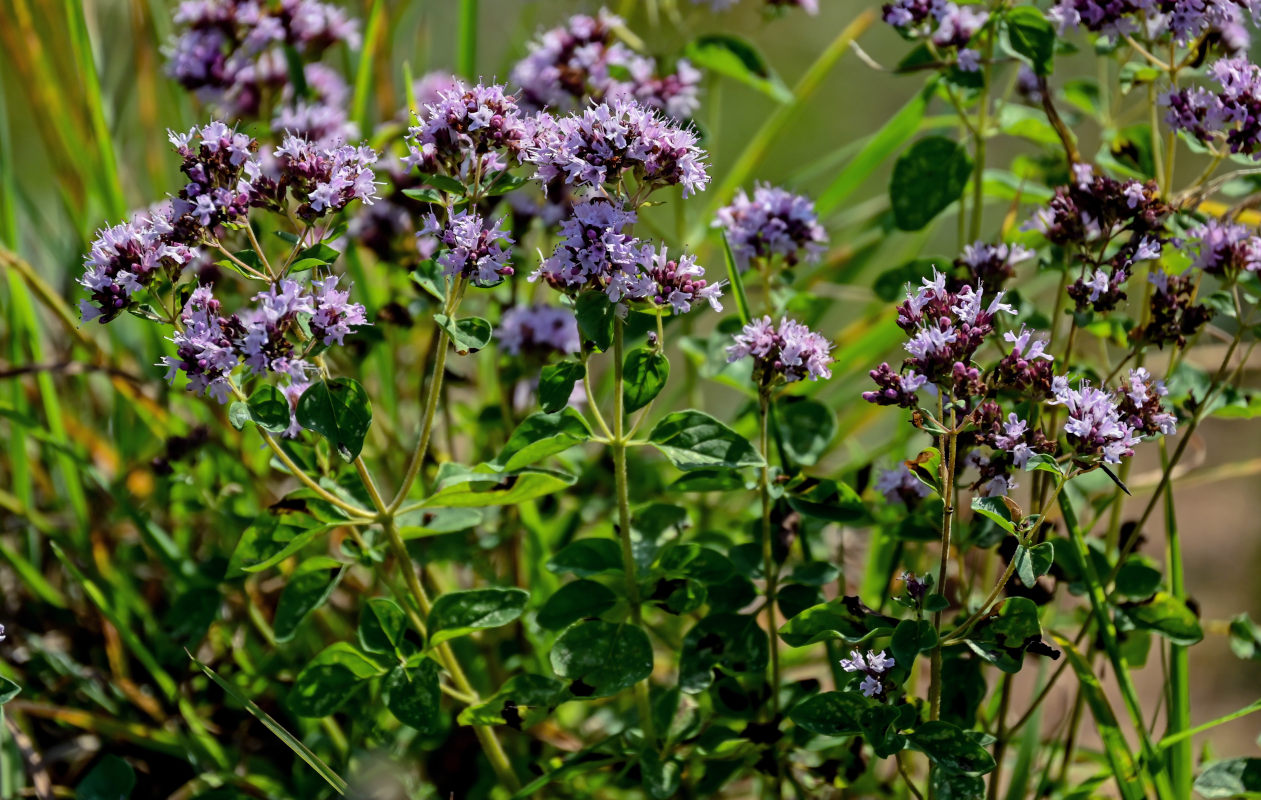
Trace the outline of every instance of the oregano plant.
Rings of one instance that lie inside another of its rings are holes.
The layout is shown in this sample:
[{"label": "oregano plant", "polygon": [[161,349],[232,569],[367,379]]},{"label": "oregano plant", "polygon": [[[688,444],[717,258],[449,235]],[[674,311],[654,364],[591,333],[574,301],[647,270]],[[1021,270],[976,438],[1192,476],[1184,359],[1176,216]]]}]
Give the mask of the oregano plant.
[{"label": "oregano plant", "polygon": [[[6,272],[0,419],[11,446],[0,462],[0,582],[7,590],[0,633],[0,795],[101,797],[736,798],[1219,798],[1261,795],[1261,759],[1224,734],[1261,707],[1210,685],[1258,660],[1261,630],[1247,613],[1199,603],[1255,530],[1239,529],[1229,549],[1205,544],[1204,528],[1236,520],[1194,498],[1194,485],[1256,476],[1252,353],[1260,333],[1261,70],[1248,54],[1260,10],[1251,0],[894,2],[869,7],[803,0],[648,0],[608,9],[469,0],[440,4],[314,0],[204,0],[136,5],[136,56],[103,47],[118,20],[92,5],[10,0],[0,121],[0,260]],[[840,98],[870,82],[886,95],[876,115]],[[74,82],[47,58],[65,51]]]}]

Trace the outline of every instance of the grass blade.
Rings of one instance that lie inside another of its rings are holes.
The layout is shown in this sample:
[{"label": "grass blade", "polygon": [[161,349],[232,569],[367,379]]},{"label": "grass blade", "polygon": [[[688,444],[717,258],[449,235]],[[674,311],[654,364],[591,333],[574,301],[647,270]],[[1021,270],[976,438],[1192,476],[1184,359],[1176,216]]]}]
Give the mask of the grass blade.
[{"label": "grass blade", "polygon": [[741,320],[745,325],[751,321],[751,317],[746,293],[744,288],[741,274],[735,262],[725,232],[722,237],[726,267],[728,276]]},{"label": "grass blade", "polygon": [[371,129],[368,107],[368,100],[372,90],[372,82],[378,49],[383,39],[383,31],[385,19],[385,0],[374,0],[370,10],[363,36],[363,43],[356,70],[352,103],[351,118],[358,123],[359,130],[366,135]]},{"label": "grass blade", "polygon": [[476,72],[478,28],[478,12],[479,0],[460,0],[459,7],[457,54],[457,71],[463,77],[470,80],[478,80]]},{"label": "grass blade", "polygon": [[212,669],[188,652],[189,658],[213,681],[231,697],[242,704],[246,709],[324,779],[338,794],[345,795],[348,787],[347,782],[313,752],[255,703],[239,694],[231,684],[221,677]]}]

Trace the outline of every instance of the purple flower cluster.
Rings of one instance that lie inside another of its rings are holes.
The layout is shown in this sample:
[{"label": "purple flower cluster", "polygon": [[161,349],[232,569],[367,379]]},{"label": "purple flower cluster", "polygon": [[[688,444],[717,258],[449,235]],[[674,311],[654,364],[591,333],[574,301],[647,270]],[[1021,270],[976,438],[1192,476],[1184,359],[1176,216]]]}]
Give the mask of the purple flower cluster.
[{"label": "purple flower cluster", "polygon": [[1245,14],[1255,22],[1260,8],[1254,0],[1059,0],[1047,13],[1048,18],[1058,23],[1061,31],[1083,27],[1093,32],[1113,36],[1142,32],[1150,39],[1158,39],[1170,33],[1179,44],[1186,44],[1203,34],[1217,32],[1228,49],[1240,49],[1238,39],[1247,34],[1243,26]]},{"label": "purple flower cluster", "polygon": [[624,25],[620,19],[603,8],[597,16],[575,15],[564,25],[544,32],[530,45],[528,54],[512,68],[510,81],[522,89],[521,104],[528,109],[564,112],[591,101],[600,102],[629,98],[677,119],[688,118],[698,107],[698,84],[702,74],[683,58],[677,62],[673,73],[660,74],[655,59],[637,53],[615,38],[615,31]]},{"label": "purple flower cluster", "polygon": [[544,279],[549,285],[564,291],[575,292],[588,288],[604,292],[612,302],[646,301],[663,308],[668,306],[677,314],[687,313],[700,300],[708,301],[715,310],[721,310],[719,299],[723,282],[708,283],[702,269],[689,254],[671,260],[664,245],[658,250],[625,231],[637,221],[637,215],[604,198],[598,197],[575,205],[572,216],[561,224],[563,239],[529,279]]},{"label": "purple flower cluster", "polygon": [[334,5],[318,0],[183,0],[173,18],[181,30],[167,50],[167,74],[230,117],[256,117],[267,92],[286,85],[288,78],[285,50],[290,47],[305,59],[315,59],[332,44],[343,42],[358,46],[358,23]]},{"label": "purple flower cluster", "polygon": [[817,262],[825,250],[828,238],[815,213],[813,202],[807,198],[767,184],[758,184],[751,199],[743,189],[738,190],[731,204],[719,209],[712,227],[724,229],[734,259],[741,270],[747,270],[752,260],[768,260],[780,256],[786,265],[793,266],[802,261],[809,263]]},{"label": "purple flower cluster", "polygon": [[290,134],[275,152],[282,176],[281,189],[287,189],[291,197],[300,203],[296,214],[308,222],[341,209],[357,198],[369,206],[376,197],[377,185],[372,167],[379,157],[371,147],[344,145],[330,149]]},{"label": "purple flower cluster", "polygon": [[755,378],[762,386],[770,386],[780,381],[793,382],[808,378],[812,381],[831,377],[830,365],[833,359],[830,353],[833,345],[822,335],[812,331],[805,325],[785,317],[776,328],[769,315],[748,323],[733,339],[734,343],[727,347],[728,363],[752,356],[755,363]]},{"label": "purple flower cluster", "polygon": [[478,172],[484,179],[522,160],[534,141],[534,121],[523,116],[515,98],[500,84],[467,86],[457,80],[451,88],[439,92],[439,101],[425,105],[405,138],[410,153],[404,161],[410,167],[418,167],[422,172],[445,174],[470,181]]},{"label": "purple flower cluster", "polygon": [[1165,223],[1171,209],[1160,200],[1156,185],[1132,180],[1123,182],[1095,173],[1089,164],[1077,164],[1073,166],[1074,179],[1069,185],[1058,188],[1049,204],[1037,212],[1026,228],[1040,232],[1052,243],[1074,250],[1086,268],[1081,276],[1068,290],[1079,312],[1091,307],[1097,312],[1108,312],[1126,297],[1123,287],[1137,262],[1157,259],[1169,238]]},{"label": "purple flower cluster", "polygon": [[1166,122],[1176,130],[1180,130],[1209,145],[1223,139],[1231,152],[1261,158],[1261,67],[1251,63],[1246,55],[1218,60],[1210,67],[1209,73],[1221,88],[1215,92],[1201,86],[1170,90],[1161,97],[1161,103],[1167,106]]},{"label": "purple flower cluster", "polygon": [[995,386],[1040,398],[1050,393],[1053,376],[1053,356],[1046,352],[1047,337],[1028,331],[1023,324],[1018,332],[1006,331],[1003,339],[1011,345],[1011,350],[997,365],[994,377]]},{"label": "purple flower cluster", "polygon": [[502,219],[489,224],[477,211],[462,210],[450,218],[446,225],[441,225],[434,214],[430,214],[424,228],[417,235],[422,237],[435,236],[445,251],[437,258],[437,263],[444,268],[444,273],[448,278],[461,277],[483,287],[496,285],[515,271],[510,265],[510,248],[514,242],[501,227]]},{"label": "purple flower cluster", "polygon": [[928,497],[932,491],[910,471],[905,464],[899,464],[897,467],[881,471],[875,483],[875,489],[881,493],[889,503],[900,503],[912,507],[918,500]]},{"label": "purple flower cluster", "polygon": [[625,174],[631,174],[643,192],[674,184],[682,186],[684,198],[704,189],[709,181],[696,133],[636,102],[616,100],[611,103],[592,104],[581,111],[555,119],[545,115],[538,116],[537,145],[527,158],[537,166],[538,177],[545,183],[556,179],[592,189],[618,185]]},{"label": "purple flower cluster", "polygon": [[1067,413],[1064,432],[1078,459],[1090,461],[1099,460],[1106,464],[1118,464],[1123,458],[1133,455],[1133,447],[1140,441],[1139,432],[1127,421],[1127,416],[1122,413],[1118,399],[1111,392],[1092,386],[1088,381],[1080,381],[1077,388],[1070,387],[1067,377],[1058,375],[1053,382],[1051,404],[1063,406]]},{"label": "purple flower cluster", "polygon": [[190,391],[210,395],[221,403],[226,402],[230,391],[230,373],[238,365],[240,358],[233,344],[232,333],[234,326],[231,321],[222,317],[220,302],[213,297],[212,287],[202,285],[192,292],[181,313],[182,329],[177,330],[172,340],[176,347],[176,356],[163,358],[161,363],[168,367],[167,381],[173,381],[177,372],[183,371],[188,378]]},{"label": "purple flower cluster", "polygon": [[981,284],[992,287],[1000,287],[1008,280],[1015,277],[1016,266],[1035,257],[1034,252],[1018,244],[990,244],[980,240],[964,247],[962,255],[955,262],[956,267],[966,270],[969,277],[969,284],[980,280]]},{"label": "purple flower cluster", "polygon": [[1162,398],[1168,395],[1168,391],[1163,382],[1154,378],[1146,368],[1140,367],[1131,370],[1121,390],[1120,412],[1132,428],[1143,435],[1154,436],[1158,434],[1169,436],[1176,434],[1176,417],[1165,408]]},{"label": "purple flower cluster", "polygon": [[970,4],[958,5],[948,0],[896,0],[883,6],[883,20],[910,37],[928,37],[937,48],[958,48],[956,65],[963,71],[974,72],[980,68],[980,51],[966,47],[973,38],[985,25],[989,18],[988,12]]},{"label": "purple flower cluster", "polygon": [[504,351],[515,356],[525,352],[545,355],[555,352],[569,355],[580,351],[580,337],[575,314],[568,309],[543,305],[529,306],[514,306],[504,311],[497,330],[497,340]]},{"label": "purple flower cluster", "polygon": [[877,652],[869,650],[865,656],[859,650],[852,650],[849,659],[841,659],[839,663],[842,669],[847,672],[860,673],[866,675],[859,686],[860,691],[867,697],[882,698],[889,687],[884,682],[884,674],[895,666],[895,660],[883,651]]},{"label": "purple flower cluster", "polygon": [[250,136],[229,129],[223,122],[213,121],[204,126],[191,128],[187,133],[168,132],[168,137],[183,160],[181,168],[189,180],[172,204],[174,217],[186,217],[202,228],[211,228],[227,223],[238,223],[258,198],[259,191],[267,182],[262,176],[262,169],[255,155],[258,145]]},{"label": "purple flower cluster", "polygon": [[175,332],[176,357],[164,357],[162,363],[168,367],[168,380],[173,380],[178,371],[186,374],[191,391],[207,394],[225,403],[230,389],[230,374],[242,362],[256,375],[275,374],[286,376],[295,384],[304,381],[312,368],[298,350],[294,340],[302,340],[300,319],[307,319],[312,336],[324,345],[341,344],[345,336],[367,322],[364,306],[349,302],[349,291],[338,289],[338,277],[312,281],[313,292],[294,280],[282,280],[254,296],[254,305],[228,317],[223,316],[220,302],[214,297],[212,287],[203,285],[194,290],[181,313],[182,327]]},{"label": "purple flower cluster", "polygon": [[1147,325],[1133,332],[1131,337],[1162,347],[1167,343],[1174,343],[1180,347],[1185,346],[1189,337],[1199,331],[1211,318],[1211,311],[1207,306],[1194,302],[1197,286],[1189,268],[1179,275],[1170,275],[1160,270],[1153,270],[1149,275],[1149,280],[1155,288],[1150,308],[1150,317]]},{"label": "purple flower cluster", "polygon": [[1187,232],[1197,256],[1192,266],[1210,274],[1232,280],[1243,272],[1261,272],[1261,239],[1244,225],[1211,219]]},{"label": "purple flower cluster", "polygon": [[136,296],[160,275],[174,281],[187,264],[197,255],[197,250],[175,240],[170,203],[164,203],[152,211],[135,215],[130,221],[101,230],[92,244],[85,261],[85,271],[78,282],[90,292],[90,298],[80,300],[80,310],[84,322],[99,318],[102,323],[108,322],[133,305]]}]

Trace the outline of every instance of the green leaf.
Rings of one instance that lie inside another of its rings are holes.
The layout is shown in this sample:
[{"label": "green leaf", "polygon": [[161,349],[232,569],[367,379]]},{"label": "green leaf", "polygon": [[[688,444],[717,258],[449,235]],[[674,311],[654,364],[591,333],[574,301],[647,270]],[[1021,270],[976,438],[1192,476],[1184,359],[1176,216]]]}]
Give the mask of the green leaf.
[{"label": "green leaf", "polygon": [[898,623],[892,635],[890,646],[896,665],[910,669],[918,655],[935,647],[938,639],[936,632],[931,622],[927,620],[904,619]]},{"label": "green leaf", "polygon": [[1057,34],[1053,25],[1046,19],[1041,10],[1032,6],[1020,6],[1008,10],[1004,17],[1009,41],[1013,50],[1028,61],[1036,75],[1045,77],[1051,74]]},{"label": "green leaf", "polygon": [[311,660],[298,675],[288,696],[287,705],[296,716],[317,718],[327,716],[336,712],[369,680],[382,674],[383,668],[345,642],[337,642],[324,649]]},{"label": "green leaf", "polygon": [[465,185],[458,180],[449,176],[439,174],[421,173],[418,175],[422,181],[427,184],[446,193],[459,197],[465,195]]},{"label": "green leaf", "polygon": [[624,396],[626,413],[632,413],[647,405],[656,398],[668,380],[670,369],[668,360],[658,349],[646,347],[635,348],[626,357],[623,370],[624,376]]},{"label": "green leaf", "polygon": [[993,756],[969,734],[954,724],[940,720],[923,723],[907,736],[912,747],[923,752],[938,766],[954,772],[974,776],[984,775],[996,767]]},{"label": "green leaf", "polygon": [[571,694],[578,698],[595,698],[611,696],[649,677],[652,673],[653,657],[651,644],[646,634],[635,626],[600,621],[582,621],[565,630],[554,644],[550,654],[550,661],[555,674],[571,682],[568,687]]},{"label": "green leaf", "polygon": [[953,772],[943,769],[933,770],[931,781],[931,785],[933,789],[933,796],[938,800],[981,800],[985,797],[986,785],[982,777]]},{"label": "green leaf", "polygon": [[369,598],[362,608],[357,633],[360,648],[366,652],[384,655],[412,655],[403,651],[408,625],[406,614],[400,606],[389,598]]},{"label": "green leaf", "polygon": [[330,381],[322,380],[313,383],[298,400],[296,415],[299,425],[325,436],[345,461],[353,461],[361,452],[364,439],[372,421],[372,408],[366,392],[357,381],[347,378],[337,378]]},{"label": "green leaf", "polygon": [[738,474],[725,469],[697,469],[686,473],[670,484],[668,490],[672,492],[696,492],[727,491],[745,488],[745,480]]},{"label": "green leaf", "polygon": [[743,283],[742,274],[736,263],[725,231],[721,231],[720,235],[723,243],[725,264],[729,281],[736,304],[740,322],[747,325],[751,320],[747,296]]},{"label": "green leaf", "polygon": [[536,724],[543,719],[552,708],[564,699],[564,685],[554,678],[533,674],[518,674],[509,679],[494,695],[478,704],[467,707],[459,715],[458,722],[463,725],[480,725],[485,726],[508,725],[519,730]]},{"label": "green leaf", "polygon": [[611,539],[601,538],[586,538],[573,541],[560,550],[545,564],[549,571],[559,574],[570,572],[579,577],[585,577],[610,572],[621,572],[624,568],[621,549],[619,543]]},{"label": "green leaf", "polygon": [[308,614],[323,604],[342,578],[342,564],[327,556],[317,556],[308,559],[298,566],[285,586],[278,601],[273,625],[275,637],[278,642],[287,642],[293,638],[299,625]]},{"label": "green leaf", "polygon": [[914,231],[922,229],[937,215],[960,197],[972,168],[972,162],[964,147],[950,139],[939,136],[930,136],[916,142],[898,158],[894,165],[889,190],[895,225],[901,230]]},{"label": "green leaf", "polygon": [[664,800],[675,797],[679,788],[681,777],[681,767],[679,761],[673,758],[662,758],[655,749],[647,748],[641,752],[640,763],[643,785],[649,796],[656,800]]},{"label": "green leaf", "polygon": [[447,282],[443,268],[433,259],[427,259],[419,264],[410,274],[411,280],[420,287],[435,300],[442,301],[446,300]]},{"label": "green leaf", "polygon": [[435,600],[427,621],[429,646],[433,647],[445,641],[469,634],[476,630],[498,627],[509,623],[521,616],[529,599],[529,593],[521,588],[489,588],[450,592],[445,593]]},{"label": "green leaf", "polygon": [[516,176],[505,170],[494,175],[482,193],[486,197],[499,196],[515,190],[524,186],[530,182],[530,177]]},{"label": "green leaf", "polygon": [[432,188],[406,188],[401,191],[406,196],[424,203],[439,205],[444,203],[445,199],[441,193]]},{"label": "green leaf", "polygon": [[1247,660],[1261,660],[1261,627],[1252,621],[1249,615],[1245,612],[1238,615],[1232,619],[1229,628],[1230,646],[1233,653],[1239,658]]},{"label": "green leaf", "polygon": [[1021,597],[1009,597],[1003,602],[999,613],[982,619],[967,634],[966,643],[980,657],[1008,673],[1018,672],[1022,666],[1024,653],[1027,645],[1041,639],[1041,629],[1036,606],[1030,599]]},{"label": "green leaf", "polygon": [[1194,782],[1194,789],[1199,795],[1208,800],[1246,796],[1252,797],[1261,796],[1261,758],[1253,757],[1242,757],[1209,763]]},{"label": "green leaf", "polygon": [[1058,475],[1063,475],[1063,470],[1054,457],[1048,454],[1040,453],[1035,453],[1029,456],[1025,466],[1025,471],[1031,471],[1038,470],[1051,472]]},{"label": "green leaf", "polygon": [[189,658],[217,685],[230,697],[239,703],[271,732],[323,778],[338,793],[344,795],[347,789],[347,783],[311,750],[250,699],[241,695],[233,685],[220,676],[212,669],[199,661],[189,653]]},{"label": "green leaf", "polygon": [[[539,610],[536,620],[540,627],[549,630],[560,630],[580,619],[597,617],[615,606],[618,598],[609,588],[595,581],[580,579],[564,585],[548,598]],[[549,561],[548,569],[554,569]]]},{"label": "green leaf", "polygon": [[789,103],[793,97],[792,92],[771,69],[755,46],[745,39],[730,34],[705,34],[688,43],[684,49],[684,57],[700,67],[736,80],[782,103]]},{"label": "green leaf", "polygon": [[259,515],[243,533],[229,560],[228,575],[240,572],[256,572],[271,567],[301,549],[317,537],[335,527],[336,523],[322,523],[309,515],[290,510],[287,506],[277,504]]},{"label": "green leaf", "polygon": [[399,515],[397,519],[398,531],[401,537],[405,540],[434,536],[466,530],[480,524],[486,515],[478,508],[462,507],[464,508],[449,508],[423,509]]},{"label": "green leaf", "polygon": [[1024,585],[1031,588],[1035,585],[1037,577],[1044,575],[1050,570],[1054,560],[1054,547],[1052,542],[1048,541],[1029,547],[1018,545],[1014,557],[1016,564],[1016,574]]},{"label": "green leaf", "polygon": [[424,734],[433,734],[441,730],[442,720],[440,709],[439,666],[427,657],[414,666],[400,664],[393,667],[382,684],[386,707],[402,723]]},{"label": "green leaf", "polygon": [[861,730],[859,718],[863,711],[870,706],[870,701],[857,692],[847,691],[832,691],[811,696],[790,710],[788,716],[795,724],[812,733],[830,736],[848,736],[858,734]]},{"label": "green leaf", "polygon": [[575,304],[575,312],[580,332],[584,338],[592,343],[597,350],[606,351],[612,343],[614,318],[616,314],[616,307],[603,292],[595,291],[587,291],[578,295]]},{"label": "green leaf", "polygon": [[1012,518],[1011,510],[1006,498],[1002,496],[986,497],[974,496],[971,504],[972,510],[993,521],[1006,531],[1015,534],[1015,523]]},{"label": "green leaf", "polygon": [[591,438],[591,430],[583,416],[572,408],[567,407],[556,413],[534,413],[524,419],[513,432],[492,464],[505,471],[511,471],[534,464],[548,457],[564,451]]},{"label": "green leaf", "polygon": [[1138,604],[1121,606],[1124,613],[1137,626],[1160,634],[1175,644],[1182,646],[1189,646],[1197,643],[1203,639],[1203,631],[1196,616],[1184,602],[1165,592],[1158,592],[1148,601]]},{"label": "green leaf", "polygon": [[867,607],[855,596],[846,596],[813,606],[796,615],[779,629],[780,638],[792,647],[800,647],[829,639],[841,639],[853,645],[872,637],[891,633],[897,623],[895,619],[878,613]]},{"label": "green leaf", "polygon": [[812,400],[801,400],[778,407],[783,435],[783,445],[790,459],[798,464],[805,466],[813,466],[827,450],[836,434],[836,416],[827,406]]},{"label": "green leaf", "polygon": [[575,384],[586,377],[586,368],[584,364],[572,361],[562,361],[542,368],[538,390],[541,408],[546,413],[554,413],[567,407],[573,392]]},{"label": "green leaf", "polygon": [[711,468],[737,469],[748,466],[761,466],[763,461],[751,444],[730,428],[707,414],[692,410],[671,413],[658,422],[649,435],[649,441],[680,470]]},{"label": "green leaf", "polygon": [[690,694],[698,694],[709,688],[713,681],[715,668],[721,669],[724,673],[761,674],[765,672],[769,656],[769,643],[767,635],[753,615],[728,613],[710,613],[690,629],[684,639],[679,661],[679,689]]},{"label": "green leaf", "polygon": [[1135,557],[1131,557],[1124,562],[1118,570],[1114,586],[1117,594],[1130,599],[1145,600],[1152,597],[1159,589],[1162,579],[1162,575],[1160,571],[1151,565]]},{"label": "green leaf", "polygon": [[434,314],[434,320],[449,336],[457,354],[462,356],[477,352],[488,345],[492,337],[492,325],[486,320],[479,317],[468,317],[456,320],[444,314]]},{"label": "green leaf", "polygon": [[113,754],[106,754],[87,774],[76,787],[75,796],[79,800],[121,800],[130,797],[135,785],[136,778],[134,770],[128,762]]},{"label": "green leaf", "polygon": [[252,421],[250,410],[248,404],[240,401],[235,401],[230,404],[229,409],[228,418],[231,425],[237,430],[243,430],[248,423]]},{"label": "green leaf", "polygon": [[1073,646],[1071,642],[1057,636],[1054,640],[1062,649],[1079,682],[1080,691],[1092,713],[1097,731],[1120,793],[1125,800],[1143,800],[1145,793],[1141,778],[1136,770],[1133,754],[1125,737],[1119,728],[1116,717],[1099,681],[1090,664]]},{"label": "green leaf", "polygon": [[250,418],[261,427],[272,433],[281,433],[289,427],[291,420],[291,413],[289,401],[277,387],[268,384],[262,386],[249,397],[247,404]]},{"label": "green leaf", "polygon": [[538,497],[556,493],[572,485],[575,480],[574,476],[542,469],[528,469],[509,474],[505,474],[490,467],[475,469],[455,465],[448,469],[444,480],[443,469],[439,469],[439,491],[422,501],[421,506],[427,508],[449,508],[480,507],[518,504]]},{"label": "green leaf", "polygon": [[0,676],[0,705],[7,703],[16,697],[21,691],[21,687],[13,681],[7,678]]},{"label": "green leaf", "polygon": [[851,486],[829,479],[812,480],[803,487],[794,487],[793,492],[787,495],[787,501],[790,507],[797,512],[820,519],[836,522],[851,523],[864,518],[867,513],[867,506]]}]

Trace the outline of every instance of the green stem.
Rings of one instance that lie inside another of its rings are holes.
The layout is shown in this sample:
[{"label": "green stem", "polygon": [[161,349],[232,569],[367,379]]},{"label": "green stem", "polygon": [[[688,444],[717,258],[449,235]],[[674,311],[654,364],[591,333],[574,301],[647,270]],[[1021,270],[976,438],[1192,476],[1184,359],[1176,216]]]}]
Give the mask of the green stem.
[{"label": "green stem", "polygon": [[459,7],[457,68],[462,77],[471,80],[476,80],[476,58],[478,31],[478,0],[460,0]]},{"label": "green stem", "polygon": [[[392,515],[403,502],[419,474],[431,440],[436,411],[444,377],[449,341],[449,336],[445,328],[439,328],[433,371],[426,399],[419,438],[405,471],[403,479],[394,498],[385,510]],[[464,290],[464,280],[458,277],[452,288],[444,308],[444,314],[449,318],[458,306]]]},{"label": "green stem", "polygon": [[[769,677],[772,723],[778,726],[780,718],[779,692],[781,683],[776,614],[777,586],[777,568],[774,560],[771,518],[769,432],[770,393],[768,388],[762,387],[759,392],[759,416],[760,448],[764,463],[761,471],[760,488],[763,570],[766,583],[766,608],[770,641]],[[777,758],[773,767],[773,798],[783,797],[783,778],[781,765]]]},{"label": "green stem", "polygon": [[[1189,663],[1187,646],[1170,643],[1169,680],[1170,695],[1167,716],[1166,736],[1172,736],[1190,729]],[[1186,599],[1181,543],[1172,492],[1165,492],[1165,517],[1170,588],[1173,595],[1179,602]],[[1190,797],[1194,767],[1192,742],[1188,737],[1171,745],[1168,755],[1171,778],[1177,797]],[[1167,461],[1166,443],[1162,438],[1160,445],[1162,460]]]},{"label": "green stem", "polygon": [[[624,376],[624,322],[619,316],[614,323],[613,353],[615,364],[613,435],[610,444],[615,464],[615,485],[618,509],[618,531],[624,567],[625,586],[632,624],[643,629],[643,619],[637,573],[632,546],[627,461],[627,447],[629,440],[625,435]],[[656,746],[656,738],[651,711],[649,678],[635,684],[634,688],[643,734],[650,748]]]},{"label": "green stem", "polygon": [[[941,494],[943,505],[940,558],[935,589],[935,594],[944,597],[946,577],[952,538],[952,528],[954,512],[954,499],[955,461],[957,442],[957,413],[952,409],[950,430],[939,438],[942,461],[940,470],[942,483]],[[938,644],[932,649],[930,665],[929,702],[929,720],[936,720],[940,717],[942,656],[942,645],[940,635],[942,614],[940,610],[933,613],[933,625],[938,634]],[[939,399],[938,418],[944,417],[944,408]],[[930,796],[932,795],[930,765]]]}]

